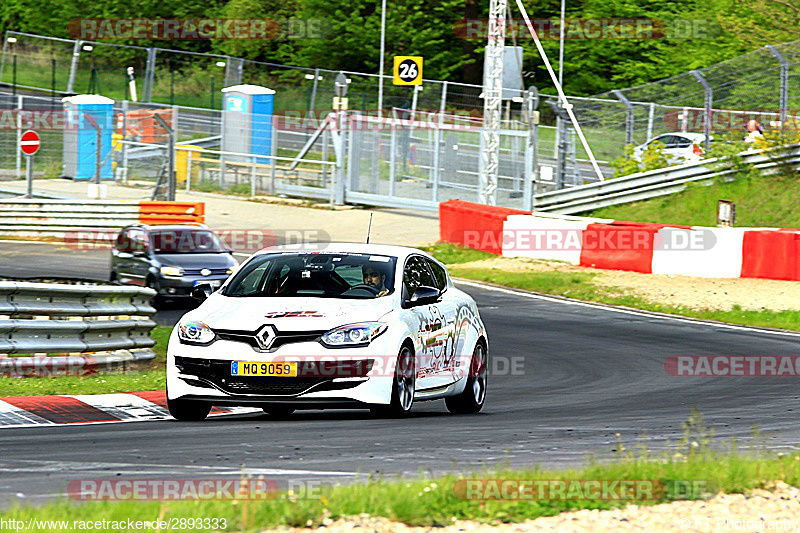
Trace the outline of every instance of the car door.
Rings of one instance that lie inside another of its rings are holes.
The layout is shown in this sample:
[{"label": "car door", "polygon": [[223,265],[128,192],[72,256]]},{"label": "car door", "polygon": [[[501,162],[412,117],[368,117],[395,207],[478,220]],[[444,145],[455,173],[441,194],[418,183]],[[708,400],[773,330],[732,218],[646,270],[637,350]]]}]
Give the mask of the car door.
[{"label": "car door", "polygon": [[131,255],[130,260],[130,267],[128,273],[131,280],[129,283],[144,286],[147,284],[147,278],[151,264],[150,255],[150,248],[149,238],[146,232],[140,228],[129,228],[128,233]]},{"label": "car door", "polygon": [[447,291],[447,276],[445,268],[437,262],[428,258],[424,259],[433,276],[434,287],[443,292],[439,302],[432,306],[436,308],[438,314],[442,319],[442,326],[432,333],[430,346],[436,355],[435,360],[440,364],[440,368],[436,371],[443,381],[450,383],[456,380],[456,369],[455,365],[461,362],[457,356],[465,354],[457,354],[456,323],[459,303],[453,295],[453,291]]},{"label": "car door", "polygon": [[128,229],[123,229],[117,237],[112,252],[112,260],[111,262],[112,274],[120,283],[129,284],[133,283],[131,275],[131,271],[133,266],[132,261],[133,257]]},{"label": "car door", "polygon": [[[416,334],[419,348],[417,355],[417,390],[431,389],[450,383],[442,373],[441,353],[434,348],[440,329],[444,328],[445,318],[441,313],[437,304],[425,304],[408,308],[413,319],[413,326],[416,330]],[[418,287],[423,286],[435,287],[436,282],[426,260],[422,256],[414,255],[408,258],[405,265],[403,279],[403,295],[404,301],[408,301]]]}]

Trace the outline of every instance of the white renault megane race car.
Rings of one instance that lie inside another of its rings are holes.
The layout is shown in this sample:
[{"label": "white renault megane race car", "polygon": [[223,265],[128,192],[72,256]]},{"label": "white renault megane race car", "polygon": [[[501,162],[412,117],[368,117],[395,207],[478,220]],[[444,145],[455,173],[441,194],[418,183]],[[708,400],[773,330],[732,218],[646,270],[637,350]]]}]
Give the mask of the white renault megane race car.
[{"label": "white renault megane race car", "polygon": [[210,286],[198,285],[192,295],[204,303],[185,315],[174,329],[169,342],[167,364],[167,392],[169,412],[178,420],[202,420],[214,405],[255,406],[276,417],[287,416],[297,409],[364,408],[389,416],[406,416],[414,402],[444,398],[449,411],[456,413],[477,413],[483,408],[487,387],[488,336],[473,299],[453,285],[444,266],[426,253],[411,248],[363,244],[332,244],[313,248],[272,248],[254,254],[213,294]]}]

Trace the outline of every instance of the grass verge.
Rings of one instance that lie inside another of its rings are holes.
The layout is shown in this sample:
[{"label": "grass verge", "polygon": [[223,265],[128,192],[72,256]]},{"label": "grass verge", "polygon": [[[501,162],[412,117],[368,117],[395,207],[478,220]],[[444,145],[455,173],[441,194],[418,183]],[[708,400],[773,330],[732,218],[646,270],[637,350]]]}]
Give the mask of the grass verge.
[{"label": "grass verge", "polygon": [[[719,492],[742,493],[752,489],[768,488],[777,480],[797,487],[800,483],[800,455],[769,454],[743,455],[733,447],[723,452],[711,452],[696,441],[684,439],[676,451],[652,456],[642,449],[634,454],[627,451],[621,441],[616,444],[617,459],[610,463],[591,462],[583,468],[556,471],[537,468],[518,470],[504,469],[430,478],[422,476],[414,480],[374,478],[362,483],[307,487],[305,491],[276,493],[268,500],[125,501],[90,502],[80,507],[67,498],[41,506],[19,506],[0,511],[0,520],[69,520],[68,527],[40,524],[40,531],[60,531],[73,529],[72,520],[111,521],[144,520],[217,519],[217,530],[254,531],[278,525],[317,526],[338,518],[365,513],[419,526],[443,526],[458,520],[472,520],[484,523],[517,522],[579,509],[610,509],[630,504],[649,505],[682,499],[705,499]],[[663,489],[653,490],[653,499],[637,500],[621,498],[615,500],[579,499],[586,496],[580,493],[542,500],[534,490],[529,497],[513,500],[488,499],[484,500],[467,499],[464,480],[524,480],[530,486],[536,480],[646,480]],[[211,530],[215,527],[203,525],[192,530]]]},{"label": "grass verge", "polygon": [[622,306],[657,312],[742,325],[800,331],[800,311],[745,310],[735,306],[729,310],[696,309],[688,307],[661,304],[630,295],[621,290],[610,287],[599,287],[591,282],[596,273],[586,272],[508,272],[494,268],[477,268],[464,265],[472,261],[498,258],[495,255],[445,243],[440,243],[425,249],[446,264],[452,276],[472,280],[492,283],[504,286],[599,303]]},{"label": "grass verge", "polygon": [[674,195],[599,209],[587,215],[610,219],[669,224],[709,226],[715,227],[717,223],[717,200],[728,200],[736,203],[737,227],[800,227],[800,193],[797,176],[776,175],[756,178],[744,178],[729,182],[716,182],[709,185],[690,184],[684,192]]},{"label": "grass verge", "polygon": [[64,395],[115,393],[125,392],[163,389],[165,385],[165,368],[167,344],[172,328],[164,326],[157,326],[150,335],[157,341],[154,350],[157,356],[151,363],[149,369],[138,371],[97,374],[83,377],[71,376],[18,378],[4,376],[0,377],[0,397],[59,394]]}]

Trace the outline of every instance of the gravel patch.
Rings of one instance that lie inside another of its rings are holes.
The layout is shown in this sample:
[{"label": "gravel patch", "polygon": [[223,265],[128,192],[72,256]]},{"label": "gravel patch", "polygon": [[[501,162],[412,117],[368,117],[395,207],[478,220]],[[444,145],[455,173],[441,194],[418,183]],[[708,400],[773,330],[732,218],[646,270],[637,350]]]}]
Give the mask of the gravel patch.
[{"label": "gravel patch", "polygon": [[[595,510],[583,510],[530,520],[523,523],[490,525],[469,521],[455,521],[447,527],[412,527],[383,518],[363,515],[336,520],[327,519],[317,530],[334,533],[353,532],[432,532],[441,533],[483,531],[501,533],[551,531],[566,532],[606,532],[629,531],[666,532],[781,531],[800,531],[800,489],[778,482],[771,491],[755,490],[746,495],[736,494],[720,494],[708,500],[680,501],[651,506],[630,505],[621,509],[601,511]],[[283,528],[271,531],[306,533],[312,528]]]}]

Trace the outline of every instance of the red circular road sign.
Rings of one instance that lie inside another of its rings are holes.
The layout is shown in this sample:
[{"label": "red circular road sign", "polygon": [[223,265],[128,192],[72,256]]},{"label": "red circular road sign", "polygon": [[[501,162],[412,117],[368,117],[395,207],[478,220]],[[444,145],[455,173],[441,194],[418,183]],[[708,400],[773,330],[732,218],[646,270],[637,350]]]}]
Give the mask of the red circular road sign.
[{"label": "red circular road sign", "polygon": [[41,144],[39,135],[35,131],[29,130],[22,134],[20,141],[20,150],[26,155],[34,155],[39,149]]}]

